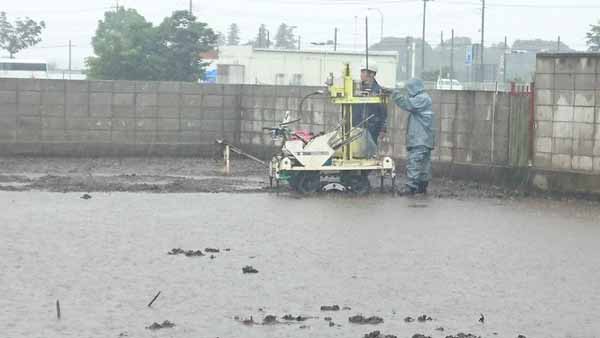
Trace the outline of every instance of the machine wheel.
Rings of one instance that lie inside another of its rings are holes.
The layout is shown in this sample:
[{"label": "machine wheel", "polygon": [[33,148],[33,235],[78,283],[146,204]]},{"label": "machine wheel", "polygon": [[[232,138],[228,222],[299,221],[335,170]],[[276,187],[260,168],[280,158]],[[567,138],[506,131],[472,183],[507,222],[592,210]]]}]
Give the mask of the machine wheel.
[{"label": "machine wheel", "polygon": [[369,180],[367,175],[350,175],[352,176],[347,176],[343,178],[343,184],[352,192],[359,195],[364,195],[369,193],[371,188]]},{"label": "machine wheel", "polygon": [[299,192],[303,194],[310,194],[315,193],[319,191],[321,187],[320,180],[320,172],[303,172],[298,175],[298,180],[295,189]]}]

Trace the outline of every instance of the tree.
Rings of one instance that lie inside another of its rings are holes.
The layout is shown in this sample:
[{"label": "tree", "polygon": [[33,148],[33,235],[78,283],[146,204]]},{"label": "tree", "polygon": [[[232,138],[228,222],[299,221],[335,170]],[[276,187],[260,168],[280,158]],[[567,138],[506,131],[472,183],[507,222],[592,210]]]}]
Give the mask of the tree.
[{"label": "tree", "polygon": [[234,45],[239,45],[240,41],[239,32],[239,28],[237,24],[236,23],[232,23],[229,28],[227,39],[227,45],[231,45],[236,46]]},{"label": "tree", "polygon": [[103,21],[99,22],[98,28],[92,42],[96,56],[87,58],[88,74],[90,78],[107,79],[181,81],[196,81],[203,76],[205,64],[201,62],[200,53],[211,50],[216,46],[217,36],[205,23],[196,22],[196,18],[187,11],[176,11],[171,16],[164,19],[160,26],[155,27],[134,10],[121,7],[115,11],[107,12]]},{"label": "tree", "polygon": [[151,24],[135,10],[120,7],[115,11],[106,12],[103,20],[99,22],[96,34],[92,39],[92,45],[96,56],[87,58],[86,63],[88,76],[92,78],[103,79],[148,80],[153,78],[148,56],[156,53],[156,33]]},{"label": "tree", "polygon": [[15,54],[22,50],[35,45],[41,41],[40,35],[45,27],[44,21],[37,22],[27,17],[23,20],[17,19],[14,24],[9,23],[5,12],[0,12],[0,49],[8,50],[10,58],[13,58]]},{"label": "tree", "polygon": [[296,43],[297,41],[294,35],[293,30],[296,26],[289,26],[283,23],[279,27],[277,33],[275,37],[275,48],[288,49],[296,49]]},{"label": "tree", "polygon": [[151,60],[155,68],[157,76],[156,80],[177,81],[195,81],[203,77],[206,64],[201,62],[200,53],[209,51],[216,47],[217,37],[213,30],[209,28],[206,23],[196,21],[196,17],[189,13],[189,11],[176,11],[169,17],[165,18],[158,28],[158,47],[157,56]]},{"label": "tree", "polygon": [[440,78],[445,78],[449,75],[451,70],[450,67],[444,66],[441,70],[441,74],[439,69],[434,71],[429,71],[423,72],[422,76],[422,80],[427,81],[437,81],[439,77]]},{"label": "tree", "polygon": [[[557,41],[537,39],[533,40],[517,40],[513,43],[512,48],[514,50],[522,50],[534,53],[548,51],[557,51]],[[562,42],[560,44],[560,51],[574,51],[567,45]]]},{"label": "tree", "polygon": [[217,44],[219,47],[224,46],[227,44],[226,38],[223,32],[218,32],[217,35]]},{"label": "tree", "polygon": [[254,41],[253,46],[256,48],[269,48],[269,44],[266,26],[262,23],[259,28],[257,37]]},{"label": "tree", "polygon": [[589,47],[589,51],[598,52],[600,51],[600,20],[597,25],[590,25],[590,31],[586,33],[586,42]]}]

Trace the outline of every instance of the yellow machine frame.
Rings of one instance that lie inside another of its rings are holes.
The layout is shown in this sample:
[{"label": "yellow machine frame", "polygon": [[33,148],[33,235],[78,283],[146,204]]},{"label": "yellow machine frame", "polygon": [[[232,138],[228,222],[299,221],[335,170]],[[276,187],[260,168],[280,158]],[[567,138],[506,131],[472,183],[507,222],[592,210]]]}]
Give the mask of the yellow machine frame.
[{"label": "yellow machine frame", "polygon": [[[344,66],[343,75],[343,82],[342,86],[335,86],[333,78],[330,79],[328,90],[333,104],[340,104],[342,108],[342,119],[343,123],[342,128],[342,136],[343,140],[347,140],[350,136],[350,132],[352,128],[352,105],[357,104],[387,104],[387,96],[383,95],[373,96],[355,96],[355,83],[351,75],[350,68],[350,64],[346,63]],[[350,142],[342,147],[342,160],[349,161],[353,160],[352,144],[355,142]],[[377,135],[372,136],[377,137]]]}]

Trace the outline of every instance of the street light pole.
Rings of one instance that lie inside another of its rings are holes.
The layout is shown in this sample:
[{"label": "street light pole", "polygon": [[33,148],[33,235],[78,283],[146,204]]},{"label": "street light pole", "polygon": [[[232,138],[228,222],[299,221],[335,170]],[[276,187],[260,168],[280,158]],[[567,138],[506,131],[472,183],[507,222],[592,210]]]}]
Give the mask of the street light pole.
[{"label": "street light pole", "polygon": [[384,16],[382,11],[378,8],[368,8],[368,10],[373,10],[377,11],[380,15],[380,43],[383,39],[384,29]]},{"label": "street light pole", "polygon": [[425,71],[425,41],[426,21],[426,5],[428,1],[433,1],[431,0],[423,0],[423,20],[422,25],[423,23],[422,32],[422,50],[421,57],[422,65],[421,74],[422,76]]},{"label": "street light pole", "polygon": [[480,62],[481,66],[480,71],[480,77],[482,82],[486,81],[485,80],[485,74],[484,57],[485,49],[484,45],[485,19],[485,0],[482,0],[482,6],[481,27],[481,41]]}]

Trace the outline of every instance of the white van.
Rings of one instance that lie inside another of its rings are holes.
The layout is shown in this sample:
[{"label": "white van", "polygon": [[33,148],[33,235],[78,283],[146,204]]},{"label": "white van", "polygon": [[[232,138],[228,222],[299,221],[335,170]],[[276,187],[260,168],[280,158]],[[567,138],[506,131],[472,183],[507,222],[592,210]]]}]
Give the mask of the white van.
[{"label": "white van", "polygon": [[463,86],[458,80],[454,79],[437,79],[436,89],[441,90],[463,90]]}]

